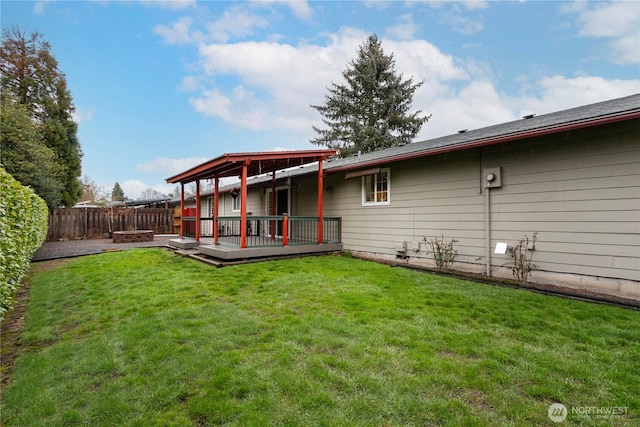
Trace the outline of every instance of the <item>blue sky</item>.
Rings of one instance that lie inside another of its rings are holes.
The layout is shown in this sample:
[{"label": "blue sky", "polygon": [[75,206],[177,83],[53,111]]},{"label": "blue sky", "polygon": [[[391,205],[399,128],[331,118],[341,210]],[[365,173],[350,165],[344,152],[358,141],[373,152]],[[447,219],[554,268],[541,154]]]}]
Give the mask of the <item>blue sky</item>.
[{"label": "blue sky", "polygon": [[50,43],[73,96],[83,153],[83,173],[109,192],[117,180],[129,198],[138,198],[147,187],[166,193],[174,190],[164,179],[192,166],[227,152],[317,148],[308,142],[315,134],[311,126],[322,126],[319,114],[309,104],[322,104],[328,85],[343,82],[341,73],[370,33],[378,34],[386,54],[394,54],[397,72],[425,83],[414,95],[413,108],[433,115],[416,140],[422,140],[517,119],[528,113],[542,114],[640,92],[640,1],[605,2],[363,1],[256,1],[252,2],[176,1],[1,1],[1,27],[17,25],[26,30],[39,30]]}]

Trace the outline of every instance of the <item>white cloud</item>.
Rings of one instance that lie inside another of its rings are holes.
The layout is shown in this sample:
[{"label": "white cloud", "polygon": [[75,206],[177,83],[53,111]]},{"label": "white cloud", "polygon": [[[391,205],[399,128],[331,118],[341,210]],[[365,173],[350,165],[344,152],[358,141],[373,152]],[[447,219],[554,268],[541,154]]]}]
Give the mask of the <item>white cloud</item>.
[{"label": "white cloud", "polygon": [[484,26],[483,22],[477,19],[473,19],[464,15],[460,12],[458,7],[454,7],[453,9],[442,13],[440,17],[440,22],[451,27],[455,31],[467,35],[471,35],[483,30]]},{"label": "white cloud", "polygon": [[396,25],[386,29],[385,34],[389,37],[401,40],[409,40],[414,38],[416,33],[420,29],[418,25],[414,23],[412,14],[406,14],[399,17]]},{"label": "white cloud", "polygon": [[471,130],[515,120],[527,114],[533,113],[540,115],[629,95],[640,92],[640,80],[607,80],[601,77],[583,76],[571,78],[558,75],[543,78],[529,88],[536,94],[526,94],[513,97],[499,93],[489,80],[474,80],[457,91],[433,98],[416,98],[413,105],[427,112],[433,112],[432,118],[423,127],[418,139],[427,139],[455,133],[463,129]]},{"label": "white cloud", "polygon": [[513,109],[519,108],[518,116],[531,113],[542,114],[594,103],[625,96],[640,92],[640,79],[632,80],[609,80],[595,76],[582,76],[570,78],[559,75],[541,78],[536,87],[540,90],[541,96],[525,96],[517,98]]},{"label": "white cloud", "polygon": [[640,8],[637,1],[619,1],[617,2],[597,2],[593,3],[587,2],[579,2],[573,3],[562,9],[566,12],[578,14],[576,22],[580,27],[579,32],[580,36],[606,39],[610,58],[614,63],[625,64],[640,64]]},{"label": "white cloud", "polygon": [[200,97],[194,97],[189,100],[190,104],[199,112],[206,116],[213,117],[218,117],[228,122],[234,121],[234,118],[231,112],[231,107],[232,103],[231,99],[220,93],[217,88],[210,90],[204,90]]},{"label": "white cloud", "polygon": [[[192,97],[191,102],[197,111],[240,127],[256,130],[283,129],[296,134],[303,141],[315,136],[311,125],[321,126],[319,113],[308,104],[322,104],[328,86],[333,82],[343,83],[341,73],[368,35],[358,30],[343,28],[339,33],[327,35],[329,43],[324,46],[305,43],[294,45],[269,42],[255,42],[203,45],[200,50],[202,70],[210,77],[232,75],[241,82],[229,91],[219,87],[210,88]],[[464,61],[445,54],[426,40],[401,41],[382,39],[384,52],[393,53],[396,60],[396,71],[425,84],[414,93],[413,108],[427,114],[434,113],[433,118],[423,128],[420,138],[430,138],[456,132],[461,129],[473,129],[519,118],[524,108],[531,108],[537,115],[640,92],[640,80],[609,80],[593,76],[568,77],[564,76],[548,76],[536,82],[527,82],[526,95],[512,97],[498,92],[494,83],[495,73],[487,64],[470,59]]]},{"label": "white cloud", "polygon": [[203,88],[201,84],[199,76],[189,75],[191,76],[185,76],[181,82],[178,89],[181,91],[189,92],[193,92]]},{"label": "white cloud", "polygon": [[131,179],[120,183],[120,185],[126,197],[126,198],[135,200],[140,199],[142,195],[146,190],[150,188],[162,194],[167,195],[173,192],[175,188],[175,185],[164,184],[160,184],[150,185],[142,181],[135,179]]},{"label": "white cloud", "polygon": [[431,8],[438,9],[443,8],[445,5],[452,4],[457,7],[459,5],[463,6],[467,9],[471,10],[480,9],[484,9],[488,7],[488,2],[479,0],[468,0],[464,1],[456,0],[410,0],[405,3],[410,7],[415,4],[428,4]]},{"label": "white cloud", "polygon": [[142,4],[146,6],[158,7],[159,8],[171,10],[181,10],[194,7],[197,5],[197,0],[137,0]]},{"label": "white cloud", "polygon": [[136,170],[140,172],[150,173],[161,172],[168,176],[177,174],[200,164],[208,160],[207,158],[201,157],[195,157],[175,159],[160,157],[162,158],[155,158],[136,165]]},{"label": "white cloud", "polygon": [[49,3],[53,0],[39,0],[34,3],[34,7],[33,10],[34,14],[41,15],[45,14],[45,7],[46,3]]},{"label": "white cloud", "polygon": [[363,41],[364,37],[334,39],[328,47],[302,44],[297,46],[272,42],[251,42],[231,44],[211,44],[200,48],[203,71],[210,76],[223,75],[235,75],[241,82],[230,90],[223,93],[221,88],[211,88],[194,97],[190,101],[197,111],[209,116],[215,116],[236,125],[253,129],[276,128],[300,128],[310,129],[311,110],[309,103],[322,101],[325,86],[330,85],[331,80],[338,80],[342,68],[356,49],[357,43]]},{"label": "white cloud", "polygon": [[234,38],[241,38],[252,35],[256,29],[265,28],[269,26],[269,21],[262,16],[251,12],[251,10],[243,5],[237,6],[234,5],[223,12],[222,16],[215,20],[205,24],[205,31],[193,29],[194,23],[193,18],[186,16],[179,18],[169,25],[156,25],[152,31],[158,35],[168,44],[197,44],[211,41],[225,43]]},{"label": "white cloud", "polygon": [[127,180],[121,183],[120,184],[126,198],[131,199],[137,199],[142,192],[146,190],[149,186],[143,182],[139,180],[131,179],[132,180]]},{"label": "white cloud", "polygon": [[175,21],[171,26],[159,25],[154,27],[153,32],[163,38],[164,41],[169,44],[183,44],[196,43],[203,40],[204,38],[203,34],[199,31],[191,32],[192,18],[188,17],[181,17]]},{"label": "white cloud", "polygon": [[[310,104],[322,104],[331,82],[344,83],[341,73],[370,34],[363,30],[343,27],[337,33],[321,33],[324,42],[301,41],[296,44],[280,41],[275,37],[259,41],[222,42],[209,40],[198,44],[199,61],[180,85],[181,90],[193,93],[189,102],[197,112],[243,129],[282,132],[292,141],[305,142],[316,136],[311,126],[322,126],[320,115]],[[448,55],[426,40],[412,39],[415,29],[412,14],[399,17],[398,25],[388,29],[382,45],[386,53],[394,55],[397,72],[424,84],[414,93],[413,108],[434,116],[423,128],[419,139],[433,138],[465,129],[474,129],[516,119],[527,113],[542,114],[640,92],[640,80],[609,80],[595,76],[577,76],[547,75],[538,81],[521,81],[521,95],[499,93],[495,83],[498,73],[486,63],[471,58],[463,59]],[[219,40],[240,36],[264,24],[246,11],[233,5],[228,19],[236,19],[237,25],[216,26],[217,21],[208,27]],[[487,7],[487,2],[453,3],[444,13],[462,17],[465,11]],[[193,22],[184,21],[181,29],[177,20],[172,27],[179,33],[174,40],[193,40]],[[480,30],[483,24],[463,20],[456,21],[471,32]],[[589,4],[571,13],[582,13],[596,9]],[[599,34],[594,27],[585,24],[584,29],[590,28],[589,34]],[[181,165],[175,172],[188,169]],[[167,172],[167,164],[159,168]],[[220,82],[235,82],[225,86]]]},{"label": "white cloud", "polygon": [[433,112],[431,119],[424,125],[418,139],[428,139],[440,136],[451,134],[464,129],[475,129],[515,119],[515,115],[509,109],[490,81],[473,81],[456,92],[430,99],[417,99],[413,104],[419,106],[424,103],[423,111]]},{"label": "white cloud", "polygon": [[475,0],[467,0],[469,1],[464,1],[458,2],[463,5],[468,9],[471,10],[481,9],[485,9],[489,6],[487,1]]},{"label": "white cloud", "polygon": [[78,124],[91,121],[93,118],[94,114],[94,110],[92,109],[84,110],[76,107],[76,108],[72,115],[72,120],[76,123]]},{"label": "white cloud", "polygon": [[448,55],[439,50],[436,46],[424,40],[398,41],[382,40],[382,46],[386,53],[393,53],[396,60],[396,72],[404,74],[405,77],[414,77],[418,80],[425,80],[425,85],[438,85],[443,82],[450,82],[467,80],[471,77],[468,69],[465,69],[464,64],[451,55]]},{"label": "white cloud", "polygon": [[208,24],[207,29],[212,40],[219,42],[226,42],[233,37],[243,37],[253,34],[255,28],[263,28],[267,27],[269,23],[267,19],[259,15],[251,13],[245,7],[237,6],[226,10],[220,18]]},{"label": "white cloud", "polygon": [[474,34],[484,29],[484,25],[480,18],[473,18],[469,17],[470,11],[475,11],[488,8],[488,2],[484,1],[470,0],[466,1],[448,0],[419,0],[417,1],[407,1],[405,4],[409,7],[413,7],[416,5],[427,4],[430,8],[439,10],[439,22],[450,27],[455,31],[467,35]]},{"label": "white cloud", "polygon": [[312,18],[313,14],[313,10],[310,6],[306,0],[254,0],[250,3],[257,7],[268,7],[272,5],[283,5],[289,8],[296,17],[301,20],[308,21]]},{"label": "white cloud", "polygon": [[[302,138],[312,138],[312,125],[319,124],[319,115],[309,104],[322,104],[328,86],[333,82],[343,83],[341,73],[369,34],[358,30],[344,28],[337,34],[327,34],[328,42],[325,46],[306,43],[293,45],[268,41],[201,45],[200,50],[202,71],[209,77],[233,75],[240,81],[233,89],[227,90],[220,87],[210,87],[191,98],[190,103],[199,112],[207,116],[216,117],[234,125],[254,130],[267,129],[285,129],[295,132]],[[395,41],[383,40],[383,47],[387,53],[393,53],[396,59],[396,70],[408,77],[413,76],[416,82],[425,80],[425,85],[432,97],[447,92],[446,82],[470,79],[470,74],[458,65],[452,56],[444,54],[431,44],[423,40]]]},{"label": "white cloud", "polygon": [[[368,8],[372,8],[380,10],[383,10],[389,7],[390,3],[389,1],[381,0],[362,0],[363,4]],[[412,2],[408,2],[409,4]]]}]

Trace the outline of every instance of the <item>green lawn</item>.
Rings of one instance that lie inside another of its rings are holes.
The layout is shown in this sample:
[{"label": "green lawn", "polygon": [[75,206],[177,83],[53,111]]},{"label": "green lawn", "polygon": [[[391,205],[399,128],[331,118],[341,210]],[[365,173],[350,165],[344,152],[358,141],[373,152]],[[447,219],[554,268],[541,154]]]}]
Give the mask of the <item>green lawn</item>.
[{"label": "green lawn", "polygon": [[[310,257],[229,267],[218,269],[157,249],[141,249],[73,259],[56,268],[31,274],[30,300],[11,383],[4,391],[1,414],[3,426],[185,426],[232,425],[418,426],[637,425],[640,421],[640,312],[540,295],[525,291],[476,283],[339,256]],[[626,416],[606,419],[572,414],[571,409],[627,407]],[[554,425],[546,415],[550,404],[561,401],[571,411],[566,422]]]}]

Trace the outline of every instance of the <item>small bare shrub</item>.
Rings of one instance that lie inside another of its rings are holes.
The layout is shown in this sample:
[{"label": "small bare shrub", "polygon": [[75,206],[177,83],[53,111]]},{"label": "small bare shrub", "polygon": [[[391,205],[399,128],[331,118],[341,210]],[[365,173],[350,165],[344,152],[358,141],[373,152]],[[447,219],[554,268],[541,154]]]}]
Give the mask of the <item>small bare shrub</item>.
[{"label": "small bare shrub", "polygon": [[531,239],[526,235],[515,245],[511,252],[511,256],[513,260],[514,264],[512,269],[512,273],[516,281],[521,285],[526,284],[530,276],[531,271],[537,267],[536,265],[532,263],[533,252],[535,251],[535,246],[537,239],[537,232],[532,235]]},{"label": "small bare shrub", "polygon": [[452,239],[446,242],[443,235],[440,239],[436,238],[430,239],[424,236],[424,241],[430,246],[432,255],[438,269],[445,270],[449,270],[455,259],[458,253],[458,252],[453,245],[459,241]]}]

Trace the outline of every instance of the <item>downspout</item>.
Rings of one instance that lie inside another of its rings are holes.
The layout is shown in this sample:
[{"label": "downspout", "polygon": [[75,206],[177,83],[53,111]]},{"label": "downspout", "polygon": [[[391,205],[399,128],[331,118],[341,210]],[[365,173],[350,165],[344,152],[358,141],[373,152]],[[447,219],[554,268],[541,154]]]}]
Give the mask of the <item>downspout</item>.
[{"label": "downspout", "polygon": [[485,273],[487,276],[491,276],[491,234],[490,205],[490,188],[485,186],[485,251],[485,258],[486,268]]},{"label": "downspout", "polygon": [[490,211],[491,207],[490,202],[490,186],[485,185],[485,181],[483,159],[483,148],[481,145],[478,149],[479,166],[480,182],[480,192],[482,192],[484,187],[485,197],[485,275],[491,277],[491,222]]}]

